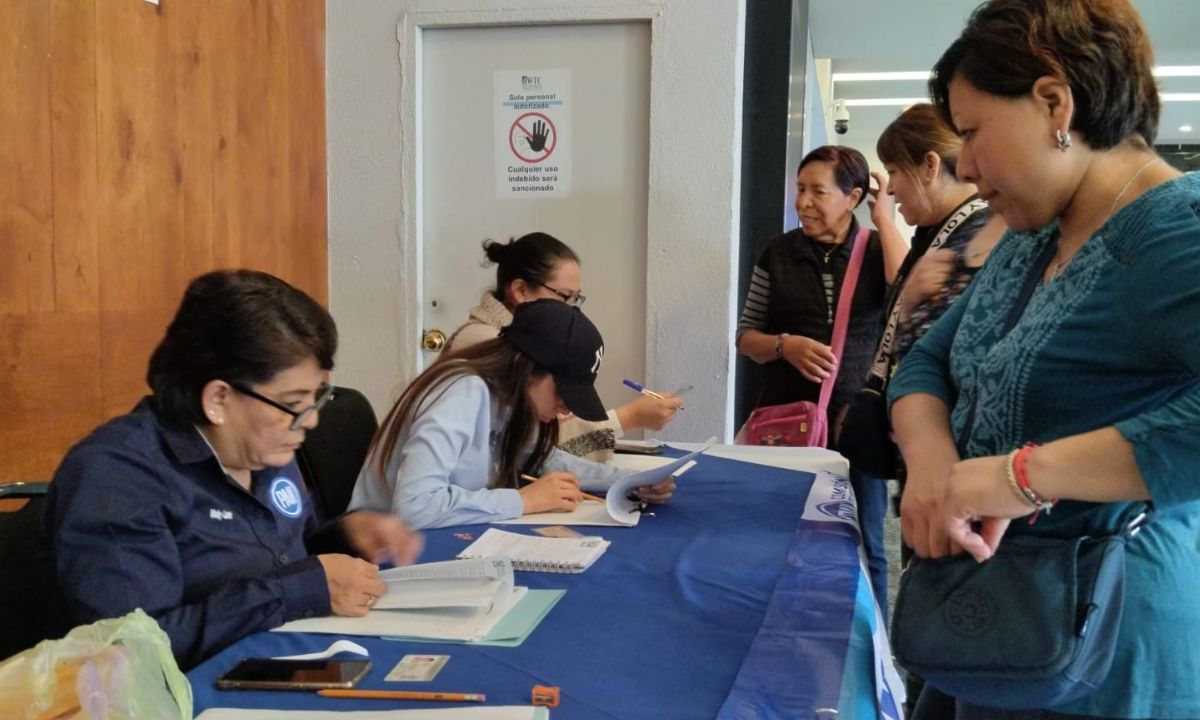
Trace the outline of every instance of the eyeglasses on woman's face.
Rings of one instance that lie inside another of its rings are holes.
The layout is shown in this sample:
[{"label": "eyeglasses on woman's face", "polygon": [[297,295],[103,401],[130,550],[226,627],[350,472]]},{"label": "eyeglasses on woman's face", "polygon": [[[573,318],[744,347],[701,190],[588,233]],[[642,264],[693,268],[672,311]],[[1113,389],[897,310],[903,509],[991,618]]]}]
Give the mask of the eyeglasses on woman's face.
[{"label": "eyeglasses on woman's face", "polygon": [[566,304],[574,306],[579,306],[585,303],[586,297],[581,291],[569,291],[557,289],[543,283],[538,283],[538,285],[550,291]]},{"label": "eyeglasses on woman's face", "polygon": [[295,407],[298,403],[285,404],[257,392],[245,384],[236,382],[228,384],[236,391],[271,406],[291,416],[292,420],[287,428],[292,431],[301,429],[309,419],[318,413],[328,402],[334,398],[333,387],[326,383],[322,383],[318,388],[315,394],[315,400],[312,405],[299,409]]}]

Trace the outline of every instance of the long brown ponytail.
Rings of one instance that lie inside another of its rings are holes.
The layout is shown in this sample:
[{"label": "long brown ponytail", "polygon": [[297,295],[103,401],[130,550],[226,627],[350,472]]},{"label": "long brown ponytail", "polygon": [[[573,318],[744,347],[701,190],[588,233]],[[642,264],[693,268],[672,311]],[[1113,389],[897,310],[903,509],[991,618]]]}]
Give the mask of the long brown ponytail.
[{"label": "long brown ponytail", "polygon": [[[380,473],[386,473],[388,464],[396,451],[399,435],[406,422],[411,422],[419,412],[438,400],[455,378],[474,375],[482,379],[499,402],[510,413],[499,443],[500,458],[496,477],[489,479],[489,487],[519,487],[519,475],[524,472],[536,473],[557,444],[558,422],[541,423],[526,391],[530,383],[545,376],[547,372],[503,338],[497,338],[442,355],[411,382],[387,416],[372,443],[371,454],[382,445],[377,461]],[[523,453],[536,431],[536,437],[532,451],[524,464],[520,462]]]}]

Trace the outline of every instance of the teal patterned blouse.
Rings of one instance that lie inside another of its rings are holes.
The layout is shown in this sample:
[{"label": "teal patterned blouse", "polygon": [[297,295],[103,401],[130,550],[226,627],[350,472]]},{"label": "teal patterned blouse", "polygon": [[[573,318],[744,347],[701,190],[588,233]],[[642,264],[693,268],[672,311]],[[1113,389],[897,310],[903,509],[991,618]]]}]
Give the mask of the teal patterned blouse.
[{"label": "teal patterned blouse", "polygon": [[[1121,211],[1091,237],[1059,277],[1038,287],[1015,327],[1003,338],[998,334],[1034,259],[1047,244],[1057,242],[1057,223],[1033,233],[1006,233],[964,296],[914,346],[889,385],[889,401],[914,393],[934,394],[948,404],[956,438],[965,427],[972,402],[977,405],[966,450],[969,457],[1004,454],[1028,441],[1041,443],[1113,425],[1130,442],[1158,513],[1155,520],[1132,540],[1128,549],[1126,603],[1114,666],[1104,686],[1091,696],[1053,710],[1067,713],[1119,718],[1200,718],[1200,334],[1200,173],[1191,173],[1149,190]],[[1064,502],[1032,525],[1015,521],[1007,532],[1065,537],[1113,533],[1141,504]]]}]

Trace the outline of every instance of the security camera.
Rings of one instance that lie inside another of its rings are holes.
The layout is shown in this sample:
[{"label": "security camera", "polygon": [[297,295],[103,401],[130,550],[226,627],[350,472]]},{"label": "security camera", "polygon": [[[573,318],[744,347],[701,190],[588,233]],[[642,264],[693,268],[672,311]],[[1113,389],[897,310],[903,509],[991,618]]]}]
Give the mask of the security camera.
[{"label": "security camera", "polygon": [[846,134],[849,130],[850,114],[844,100],[836,100],[833,107],[834,125],[834,130],[837,134],[842,135]]}]

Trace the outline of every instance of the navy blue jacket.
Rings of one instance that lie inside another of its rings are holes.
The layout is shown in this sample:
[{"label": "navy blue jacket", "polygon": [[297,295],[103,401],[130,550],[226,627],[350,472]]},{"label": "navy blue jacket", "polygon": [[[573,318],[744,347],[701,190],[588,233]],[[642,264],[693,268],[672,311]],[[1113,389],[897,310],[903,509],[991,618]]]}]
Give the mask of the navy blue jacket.
[{"label": "navy blue jacket", "polygon": [[296,463],[253,473],[250,493],[225,473],[205,439],[194,426],[177,427],[163,422],[146,398],[133,411],[98,428],[70,451],[57,471],[48,495],[45,521],[60,606],[71,626],[119,616],[139,607],[155,618],[170,638],[175,658],[187,669],[244,636],[299,618],[330,614],[330,604],[324,570],[311,551],[345,551],[344,540],[335,522],[318,529]]}]

